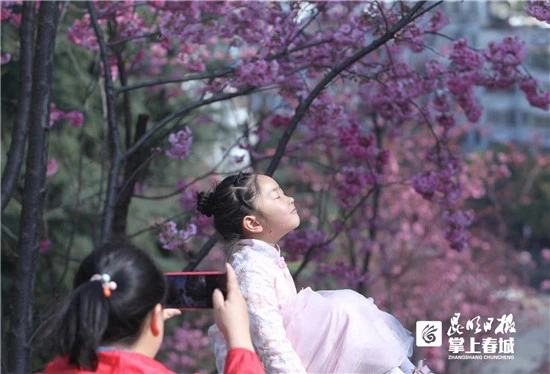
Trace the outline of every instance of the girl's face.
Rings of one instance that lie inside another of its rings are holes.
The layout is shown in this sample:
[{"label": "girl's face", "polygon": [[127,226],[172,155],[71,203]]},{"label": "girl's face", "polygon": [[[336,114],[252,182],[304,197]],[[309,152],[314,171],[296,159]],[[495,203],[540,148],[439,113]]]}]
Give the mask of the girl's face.
[{"label": "girl's face", "polygon": [[260,214],[254,217],[261,227],[262,231],[252,236],[256,238],[273,244],[277,242],[288,233],[298,227],[301,222],[294,204],[294,198],[287,196],[275,180],[269,176],[261,175],[256,175],[256,181],[259,188],[259,193],[255,200],[256,207]]}]

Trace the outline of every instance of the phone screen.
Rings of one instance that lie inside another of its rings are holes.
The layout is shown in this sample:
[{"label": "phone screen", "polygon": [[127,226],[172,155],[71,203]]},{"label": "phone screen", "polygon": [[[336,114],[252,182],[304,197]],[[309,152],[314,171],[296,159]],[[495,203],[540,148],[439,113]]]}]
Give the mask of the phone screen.
[{"label": "phone screen", "polygon": [[190,309],[213,309],[212,298],[212,294],[216,288],[221,290],[225,297],[227,292],[226,288],[227,278],[226,273],[216,272],[184,272],[182,273],[166,273],[165,277],[167,281],[168,289],[166,301],[164,306],[167,308]]}]

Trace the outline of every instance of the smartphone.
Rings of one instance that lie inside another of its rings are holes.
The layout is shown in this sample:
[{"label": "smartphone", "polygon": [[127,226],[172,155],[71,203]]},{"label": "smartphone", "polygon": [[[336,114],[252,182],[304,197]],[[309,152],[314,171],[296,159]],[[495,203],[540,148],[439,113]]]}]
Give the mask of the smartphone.
[{"label": "smartphone", "polygon": [[212,295],[215,289],[221,289],[225,299],[227,292],[227,274],[222,272],[175,272],[173,273],[165,273],[168,288],[167,295],[164,307],[168,308],[187,309],[213,309],[212,299]]}]

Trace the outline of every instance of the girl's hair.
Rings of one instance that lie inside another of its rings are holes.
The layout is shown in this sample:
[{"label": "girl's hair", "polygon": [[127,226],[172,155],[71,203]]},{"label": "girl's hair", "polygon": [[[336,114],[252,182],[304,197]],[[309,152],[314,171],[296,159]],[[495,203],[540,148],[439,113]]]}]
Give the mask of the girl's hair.
[{"label": "girl's hair", "polygon": [[[97,351],[99,346],[115,343],[130,345],[136,341],[140,334],[147,316],[154,309],[155,305],[164,301],[166,288],[164,276],[147,253],[125,242],[116,242],[95,250],[82,261],[74,279],[74,288],[53,318],[54,322],[47,333],[48,341],[55,343],[57,354],[68,357],[70,363],[81,369],[96,371],[98,363]],[[102,282],[89,280],[95,274],[108,274],[117,286],[109,298],[104,295]]]},{"label": "girl's hair", "polygon": [[203,214],[209,217],[214,215],[214,226],[217,232],[222,236],[229,248],[237,241],[243,238],[243,230],[242,223],[244,217],[256,211],[255,206],[255,198],[259,192],[259,188],[257,184],[257,178],[255,174],[245,173],[242,172],[237,175],[227,177],[210,191],[197,193],[197,206],[199,211]]}]

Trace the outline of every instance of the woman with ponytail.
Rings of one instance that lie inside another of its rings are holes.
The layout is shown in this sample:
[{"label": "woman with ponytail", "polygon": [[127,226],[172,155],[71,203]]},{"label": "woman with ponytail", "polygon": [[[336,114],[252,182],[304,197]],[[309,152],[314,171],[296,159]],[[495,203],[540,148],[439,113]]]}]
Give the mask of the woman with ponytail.
[{"label": "woman with ponytail", "polygon": [[[164,275],[146,253],[126,243],[117,243],[94,251],[81,263],[74,280],[74,288],[55,315],[45,340],[53,344],[58,355],[56,359],[46,367],[46,374],[123,373],[144,373],[175,374],[153,358],[160,348],[163,338],[165,320],[181,313],[178,309],[163,309],[166,287]],[[226,363],[229,367],[226,373],[263,373],[263,368],[254,351],[250,337],[248,316],[244,299],[240,293],[233,269],[227,264],[228,280],[228,293],[226,301],[219,290],[213,294],[214,312],[217,325],[227,338],[232,348]]]}]

